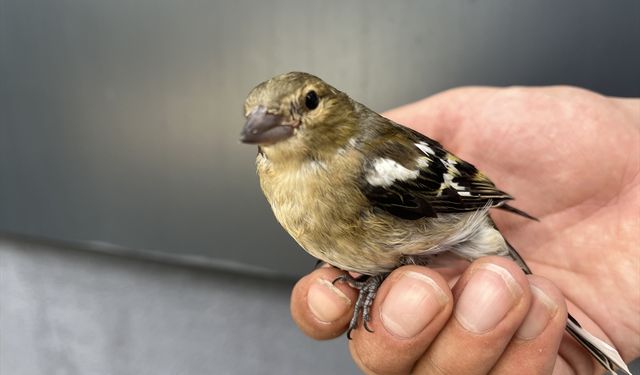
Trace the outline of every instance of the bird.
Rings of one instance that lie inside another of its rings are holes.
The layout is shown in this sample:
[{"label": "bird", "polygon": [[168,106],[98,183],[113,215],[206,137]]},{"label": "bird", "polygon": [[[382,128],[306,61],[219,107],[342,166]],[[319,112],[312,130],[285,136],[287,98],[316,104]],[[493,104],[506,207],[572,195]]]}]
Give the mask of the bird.
[{"label": "bird", "polygon": [[[256,165],[261,188],[277,220],[305,251],[317,259],[345,271],[335,282],[346,282],[359,291],[347,333],[348,338],[360,319],[364,328],[369,331],[370,309],[379,286],[391,271],[405,264],[432,265],[440,254],[449,253],[470,261],[489,255],[509,257],[527,274],[532,273],[524,260],[499,231],[489,215],[489,208],[501,209],[534,220],[538,219],[508,204],[514,197],[501,190],[477,168],[448,151],[438,142],[416,131],[387,119],[312,74],[301,72],[288,72],[264,81],[251,90],[244,103],[245,122],[241,135],[241,142],[258,146]],[[565,329],[606,369],[613,372],[619,369],[630,375],[626,365],[616,350],[581,327],[577,320],[569,315]]]}]

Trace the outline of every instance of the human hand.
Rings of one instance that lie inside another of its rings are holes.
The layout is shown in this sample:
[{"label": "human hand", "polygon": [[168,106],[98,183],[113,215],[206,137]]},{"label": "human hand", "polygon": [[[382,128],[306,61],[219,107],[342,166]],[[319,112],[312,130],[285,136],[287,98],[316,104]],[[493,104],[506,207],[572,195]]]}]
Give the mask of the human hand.
[{"label": "human hand", "polygon": [[[525,259],[536,276],[525,276],[510,260],[493,257],[477,260],[461,274],[459,268],[433,270],[425,267],[407,266],[394,271],[381,287],[372,309],[372,334],[360,329],[353,332],[349,346],[355,362],[367,373],[507,373],[529,371],[533,373],[600,373],[601,369],[580,346],[563,333],[566,317],[565,298],[570,311],[589,332],[613,344],[627,361],[640,355],[640,312],[639,269],[640,155],[640,100],[606,98],[585,90],[565,87],[546,88],[468,88],[452,90],[386,113],[389,118],[418,130],[439,141],[448,149],[485,172],[498,186],[516,197],[515,206],[540,218],[539,224],[500,211],[492,214],[499,228]],[[349,320],[356,293],[344,284],[329,286],[329,282],[341,273],[334,268],[321,268],[301,279],[293,290],[291,307],[294,319],[305,333],[317,339],[333,338],[343,333]],[[474,333],[469,324],[475,318],[484,318],[471,327],[484,329]],[[465,290],[474,291],[475,299],[468,299]],[[481,289],[496,293],[477,293]]]}]

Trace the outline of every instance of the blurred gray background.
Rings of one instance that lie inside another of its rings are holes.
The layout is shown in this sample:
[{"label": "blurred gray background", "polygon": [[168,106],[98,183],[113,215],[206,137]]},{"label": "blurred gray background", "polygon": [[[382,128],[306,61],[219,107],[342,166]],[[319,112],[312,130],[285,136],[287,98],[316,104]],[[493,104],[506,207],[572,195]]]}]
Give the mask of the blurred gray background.
[{"label": "blurred gray background", "polygon": [[243,122],[240,109],[248,91],[259,82],[289,70],[313,72],[379,112],[460,85],[529,85],[572,84],[615,96],[640,96],[640,2],[587,0],[555,1],[339,1],[93,0],[0,0],[0,234],[0,374],[131,374],[354,373],[342,340],[319,344],[300,336],[288,317],[288,292],[295,277],[308,271],[314,263],[278,226],[259,190],[253,162],[256,150],[237,141]]}]

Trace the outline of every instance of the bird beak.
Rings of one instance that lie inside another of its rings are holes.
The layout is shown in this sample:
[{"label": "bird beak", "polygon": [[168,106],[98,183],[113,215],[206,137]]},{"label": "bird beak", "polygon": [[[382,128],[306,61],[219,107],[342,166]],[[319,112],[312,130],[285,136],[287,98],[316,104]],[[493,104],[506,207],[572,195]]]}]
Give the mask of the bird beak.
[{"label": "bird beak", "polygon": [[275,114],[269,113],[265,107],[260,106],[248,115],[245,125],[241,134],[241,142],[251,144],[261,144],[266,145],[276,143],[293,135],[295,126],[291,124],[285,124],[283,116]]}]

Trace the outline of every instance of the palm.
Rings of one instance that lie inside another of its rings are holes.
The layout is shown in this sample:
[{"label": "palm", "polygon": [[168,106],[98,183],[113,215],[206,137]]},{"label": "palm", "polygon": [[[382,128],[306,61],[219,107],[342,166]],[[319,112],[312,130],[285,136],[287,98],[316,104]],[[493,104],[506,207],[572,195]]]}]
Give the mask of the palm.
[{"label": "palm", "polygon": [[390,118],[419,130],[439,141],[447,148],[485,172],[499,187],[518,198],[513,205],[540,218],[540,223],[519,218],[507,213],[495,212],[493,216],[498,226],[526,260],[533,272],[554,281],[568,299],[571,311],[592,333],[609,337],[624,356],[633,358],[640,353],[639,333],[640,295],[637,289],[638,282],[640,230],[638,225],[640,170],[638,103],[611,100],[585,91],[571,88],[502,90],[479,88],[450,91],[418,103],[386,113]]}]

